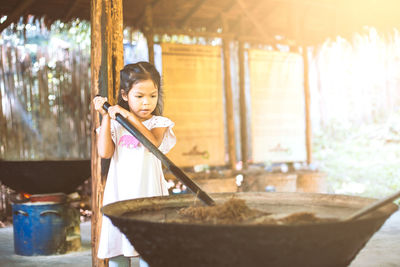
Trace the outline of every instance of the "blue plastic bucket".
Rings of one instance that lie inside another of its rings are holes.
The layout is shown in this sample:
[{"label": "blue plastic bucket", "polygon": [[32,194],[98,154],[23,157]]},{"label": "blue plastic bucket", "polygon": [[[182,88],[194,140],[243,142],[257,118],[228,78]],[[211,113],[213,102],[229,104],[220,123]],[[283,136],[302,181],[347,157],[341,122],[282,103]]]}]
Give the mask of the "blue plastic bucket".
[{"label": "blue plastic bucket", "polygon": [[16,203],[12,204],[13,214],[14,248],[16,254],[28,256],[37,255],[47,255],[63,253],[65,250],[67,218],[65,218],[66,204],[64,203],[50,202],[30,202],[26,203]]}]

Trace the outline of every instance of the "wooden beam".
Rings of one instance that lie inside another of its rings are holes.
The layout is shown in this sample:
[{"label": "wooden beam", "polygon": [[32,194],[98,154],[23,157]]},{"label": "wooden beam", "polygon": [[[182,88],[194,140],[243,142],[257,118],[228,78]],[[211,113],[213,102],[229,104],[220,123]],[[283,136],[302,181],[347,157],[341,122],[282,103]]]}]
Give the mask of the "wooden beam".
[{"label": "wooden beam", "polygon": [[237,32],[237,31],[240,25],[239,35],[243,33],[241,30],[243,27],[243,17],[241,17],[239,18],[231,24],[230,29],[231,32]]},{"label": "wooden beam", "polygon": [[[211,29],[212,28],[217,27],[217,24],[220,23],[221,23],[221,14],[219,14],[213,18],[209,24]],[[227,13],[235,6],[236,2],[236,0],[233,0],[229,2],[228,5],[226,5],[223,11],[223,12]]]},{"label": "wooden beam", "polygon": [[[119,86],[119,72],[123,63],[122,20],[122,0],[91,0],[91,100],[98,94],[107,96],[110,103],[115,105],[116,91]],[[100,125],[99,115],[92,106],[91,113],[92,118],[91,155],[92,183],[92,209],[91,232],[92,254],[92,266],[97,267],[103,267],[108,265],[107,260],[100,260],[97,256],[101,227],[102,219],[102,214],[100,210],[103,200],[103,196],[107,172],[106,170],[108,161],[101,160],[97,152],[97,138],[94,130]]]},{"label": "wooden beam", "polygon": [[150,61],[153,65],[155,63],[154,60],[154,42],[153,23],[153,8],[152,4],[150,0],[147,0],[145,12],[145,21],[146,21],[145,25],[144,34],[146,38],[147,42],[148,50],[149,63]]},{"label": "wooden beam", "polygon": [[197,31],[186,30],[184,29],[173,28],[167,27],[169,28],[153,28],[153,33],[161,35],[165,34],[170,35],[186,35],[194,37],[219,38],[232,38],[236,37],[232,34],[220,33],[215,32]]},{"label": "wooden beam", "polygon": [[[234,118],[233,111],[233,101],[231,79],[231,60],[230,45],[231,39],[227,38],[223,38],[223,50],[224,68],[225,102],[226,106],[225,107],[226,117],[227,119],[228,147],[229,162],[231,169],[235,170],[237,161],[236,155],[235,136]],[[229,27],[226,24],[226,20],[223,20],[223,27],[225,28]]]},{"label": "wooden beam", "polygon": [[240,35],[236,37],[237,40],[242,41],[243,41],[254,44],[260,44],[273,45],[277,44],[288,45],[288,41],[286,40],[278,40],[272,37],[266,38],[261,37],[263,36],[245,35]]},{"label": "wooden beam", "polygon": [[190,19],[196,12],[196,11],[200,9],[200,8],[204,3],[207,0],[198,0],[194,5],[184,17],[178,24],[180,28],[184,28]]},{"label": "wooden beam", "polygon": [[171,28],[153,28],[153,33],[156,34],[161,35],[165,34],[170,35],[185,35],[195,37],[218,38],[228,38],[251,43],[258,44],[262,44],[273,45],[277,44],[288,45],[287,40],[278,40],[272,37],[264,38],[258,35],[251,35],[241,34],[237,35],[234,33],[223,33],[203,31],[192,31],[183,29]]},{"label": "wooden beam", "polygon": [[24,15],[27,9],[33,4],[34,4],[35,0],[23,0],[25,1],[20,1],[20,4],[15,7],[15,8],[10,15],[8,15],[6,20],[2,23],[0,25],[0,33],[9,26],[13,23],[17,21],[20,17]]},{"label": "wooden beam", "polygon": [[[244,21],[243,17],[239,17],[232,25],[231,24],[230,31],[234,32],[240,25],[240,32],[241,34],[245,33],[243,31],[244,26],[243,21]],[[255,10],[259,10],[262,7],[265,2],[261,1],[258,1],[256,7],[252,8]],[[268,14],[262,14],[266,17],[267,17]],[[235,1],[236,3],[236,0]]]},{"label": "wooden beam", "polygon": [[194,31],[182,29],[167,27],[169,28],[153,28],[153,34],[164,35],[162,34],[173,35],[185,35],[194,37],[217,38],[228,38],[255,44],[259,44],[274,45],[276,44],[289,45],[289,41],[284,39],[285,40],[278,40],[272,37],[264,38],[259,35],[236,34],[231,32],[227,33],[223,33],[204,31]]},{"label": "wooden beam", "polygon": [[304,84],[305,106],[305,113],[306,135],[306,145],[307,159],[307,163],[310,164],[312,163],[312,138],[311,134],[312,128],[311,130],[310,106],[311,102],[310,101],[310,96],[309,75],[309,67],[308,54],[308,50],[306,46],[302,46],[302,53],[304,69]]},{"label": "wooden beam", "polygon": [[[271,13],[272,15],[273,10],[277,8],[279,6],[278,3],[279,2],[273,2],[272,5],[272,7],[270,7],[265,11],[267,12],[263,12],[262,16],[264,16],[260,19],[259,20],[259,25],[267,25],[266,21],[268,18]],[[255,9],[258,10],[263,9],[266,2],[260,1]]]},{"label": "wooden beam", "polygon": [[66,21],[70,20],[72,17],[72,16],[76,10],[78,6],[81,1],[82,0],[75,0],[66,13],[65,20]]},{"label": "wooden beam", "polygon": [[[140,15],[139,15],[137,20],[133,22],[133,25],[137,27],[138,29],[145,21],[146,16],[146,12],[147,4],[144,9],[140,12]],[[151,2],[151,6],[153,10],[155,8],[157,4],[161,2],[161,0],[154,0]]]},{"label": "wooden beam", "polygon": [[267,32],[265,32],[263,28],[256,19],[251,13],[248,9],[245,3],[241,0],[236,0],[237,3],[240,7],[245,16],[247,17],[254,26],[258,32],[262,37],[267,39],[271,38]]}]

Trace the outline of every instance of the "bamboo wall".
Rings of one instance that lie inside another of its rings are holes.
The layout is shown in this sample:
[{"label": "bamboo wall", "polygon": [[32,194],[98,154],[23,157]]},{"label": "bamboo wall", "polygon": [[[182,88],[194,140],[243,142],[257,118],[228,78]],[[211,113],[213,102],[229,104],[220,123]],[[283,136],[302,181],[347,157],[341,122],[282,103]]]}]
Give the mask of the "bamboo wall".
[{"label": "bamboo wall", "polygon": [[90,121],[89,114],[90,102],[89,57],[81,52],[68,49],[50,51],[43,47],[34,52],[27,48],[18,46],[14,47],[5,44],[0,46],[0,137],[0,159],[9,160],[30,160],[90,158]]}]

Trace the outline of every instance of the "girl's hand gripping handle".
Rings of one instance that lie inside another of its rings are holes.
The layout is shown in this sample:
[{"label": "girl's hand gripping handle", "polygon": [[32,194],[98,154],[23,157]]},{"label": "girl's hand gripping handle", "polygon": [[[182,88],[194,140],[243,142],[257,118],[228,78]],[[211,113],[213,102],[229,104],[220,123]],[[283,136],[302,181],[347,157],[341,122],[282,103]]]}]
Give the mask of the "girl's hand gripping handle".
[{"label": "girl's hand gripping handle", "polygon": [[103,109],[108,112],[108,110],[111,105],[107,102],[106,101],[103,105]]},{"label": "girl's hand gripping handle", "polygon": [[103,104],[103,103],[107,101],[107,98],[103,97],[100,95],[96,95],[94,99],[93,98],[93,102],[95,110],[99,112],[102,116],[107,115],[107,110],[104,109]]},{"label": "girl's hand gripping handle", "polygon": [[[152,143],[126,119],[120,114],[116,112],[116,120],[148,149],[184,184],[188,188],[202,201],[207,205],[211,206],[215,204],[214,200],[205,192],[192,180],[178,167],[167,157]],[[108,111],[108,110],[111,105],[106,101],[103,105],[104,110]]]}]

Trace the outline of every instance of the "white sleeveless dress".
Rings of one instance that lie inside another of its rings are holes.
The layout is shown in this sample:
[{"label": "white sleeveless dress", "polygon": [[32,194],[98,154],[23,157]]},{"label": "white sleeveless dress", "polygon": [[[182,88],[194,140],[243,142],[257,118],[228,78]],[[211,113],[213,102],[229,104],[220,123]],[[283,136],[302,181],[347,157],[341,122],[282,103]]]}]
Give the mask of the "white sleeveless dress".
[{"label": "white sleeveless dress", "polygon": [[[161,161],[157,158],[141,144],[125,129],[116,120],[111,120],[111,133],[115,146],[114,154],[111,160],[104,193],[103,201],[103,205],[122,200],[146,197],[161,196],[168,195],[167,184],[163,176]],[[138,256],[138,254],[125,236],[111,222],[106,216],[103,216],[99,247],[97,257],[103,259],[123,255],[127,257]],[[167,118],[160,116],[154,116],[142,123],[149,130],[159,127],[169,127],[166,131],[162,142],[159,148],[161,152],[166,153],[176,144],[176,138],[172,130],[174,123]]]}]

